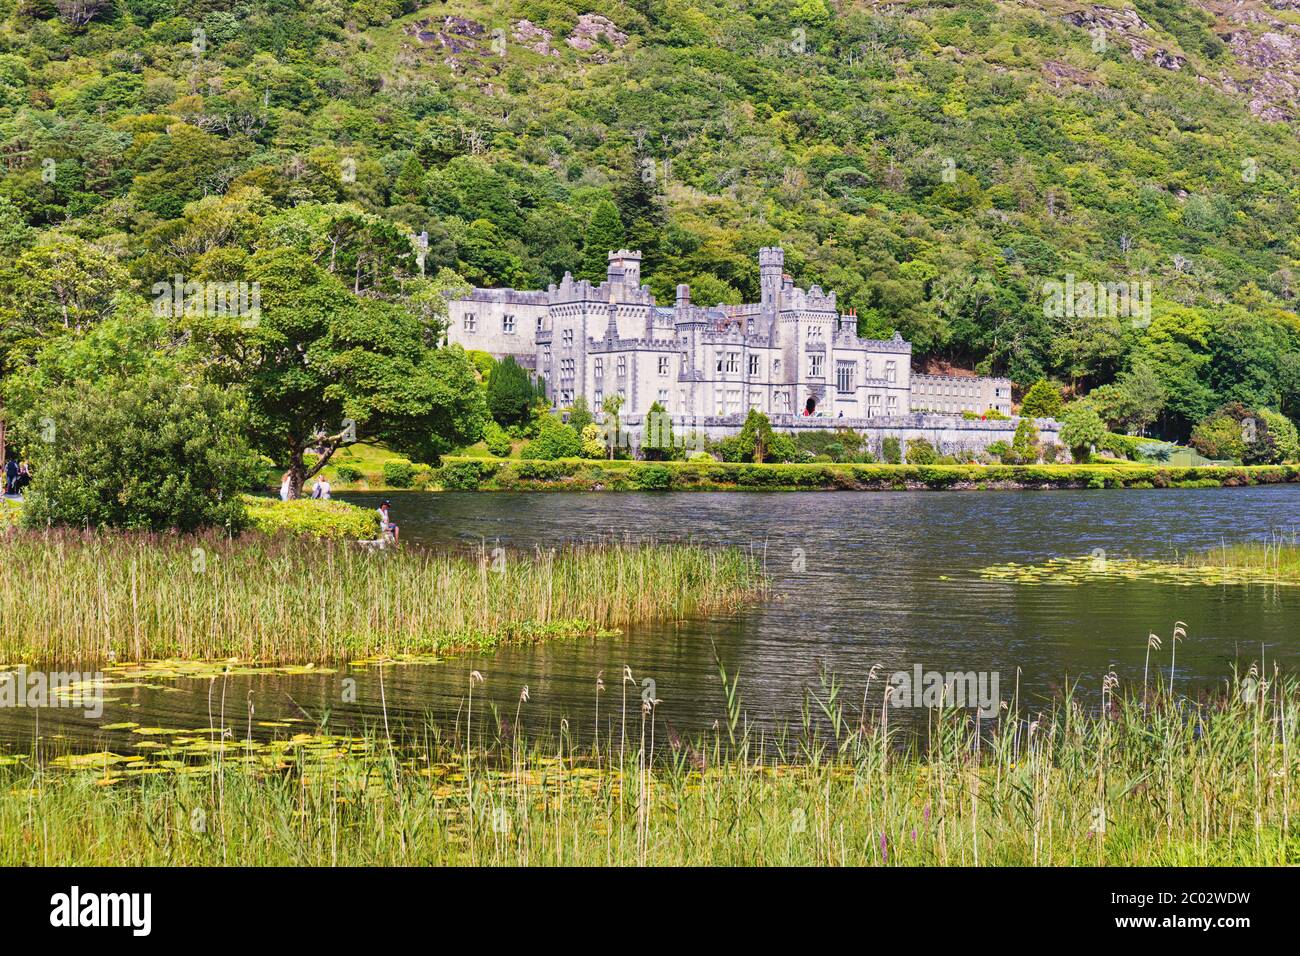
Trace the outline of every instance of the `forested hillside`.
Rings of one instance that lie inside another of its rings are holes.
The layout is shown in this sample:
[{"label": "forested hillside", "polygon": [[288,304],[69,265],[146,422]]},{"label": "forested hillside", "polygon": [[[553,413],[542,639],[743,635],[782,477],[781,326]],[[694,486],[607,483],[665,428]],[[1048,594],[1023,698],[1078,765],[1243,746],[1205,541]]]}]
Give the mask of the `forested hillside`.
[{"label": "forested hillside", "polygon": [[[318,279],[293,272],[308,263],[365,305],[369,334],[382,339],[384,322],[437,323],[439,290],[455,282],[541,287],[566,272],[596,278],[611,247],[643,249],[647,280],[662,302],[684,281],[698,302],[756,299],[758,247],[780,243],[797,281],[836,290],[866,335],[901,333],[914,342],[917,360],[1009,374],[1022,389],[1047,376],[1076,396],[1093,391],[1112,428],[1146,428],[1175,439],[1228,401],[1300,417],[1300,161],[1296,123],[1300,14],[1293,0],[1108,0],[1106,7],[1056,1],[873,4],[851,0],[639,0],[590,6],[557,0],[404,4],[399,0],[0,0],[0,375],[31,390],[34,358],[52,337],[82,335],[106,320],[147,323],[156,283],[187,280],[260,281],[263,288],[318,289]],[[1151,283],[1150,315],[1055,315],[1045,304],[1045,282]],[[143,335],[156,350],[222,339],[222,331],[150,327]],[[408,235],[429,235],[422,273]]]}]

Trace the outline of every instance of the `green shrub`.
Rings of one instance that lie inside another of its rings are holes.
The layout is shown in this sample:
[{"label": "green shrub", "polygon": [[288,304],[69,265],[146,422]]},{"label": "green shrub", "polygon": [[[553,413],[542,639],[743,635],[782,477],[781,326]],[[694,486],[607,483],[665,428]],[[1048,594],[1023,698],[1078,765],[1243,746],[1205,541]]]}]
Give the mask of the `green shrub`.
[{"label": "green shrub", "polygon": [[514,448],[509,434],[494,421],[490,421],[485,428],[484,437],[486,447],[490,454],[499,458],[508,458]]},{"label": "green shrub", "polygon": [[1057,387],[1043,379],[1039,379],[1030,389],[1021,403],[1020,414],[1027,417],[1059,418],[1063,411],[1063,402],[1060,391]]},{"label": "green shrub", "polygon": [[932,444],[926,438],[912,438],[907,441],[907,460],[908,464],[927,465],[934,464],[937,460],[937,454]]},{"label": "green shrub", "polygon": [[582,440],[574,429],[560,421],[558,417],[547,413],[538,420],[538,436],[528,444],[522,453],[522,457],[529,459],[554,460],[562,458],[576,458],[581,456],[583,451]]},{"label": "green shrub", "polygon": [[287,533],[318,538],[367,540],[377,538],[379,533],[378,512],[337,500],[317,500],[306,498],[285,502],[270,498],[243,496],[249,520],[253,528],[265,534]]},{"label": "green shrub", "polygon": [[629,472],[630,479],[635,487],[641,490],[668,490],[673,484],[673,472],[663,465],[657,464],[635,465]]},{"label": "green shrub", "polygon": [[261,469],[245,441],[246,414],[231,395],[218,388],[163,376],[141,376],[128,379],[113,378],[64,386],[45,397],[40,409],[21,419],[13,435],[32,461],[33,481],[27,490],[23,516],[24,527],[43,528],[52,525],[158,531],[194,531],[211,526],[240,531],[248,522],[240,493],[255,485]]},{"label": "green shrub", "polygon": [[410,488],[415,482],[416,469],[411,461],[404,459],[392,459],[384,462],[382,471],[384,483],[393,488]]},{"label": "green shrub", "polygon": [[1036,462],[1040,456],[1039,440],[1040,434],[1032,418],[1022,417],[1017,425],[1013,438],[1011,449],[1012,460],[1017,463],[1026,464]]},{"label": "green shrub", "polygon": [[439,472],[438,477],[441,484],[444,488],[451,490],[477,490],[484,479],[489,473],[486,463],[473,460],[460,460],[452,462],[444,463]]},{"label": "green shrub", "polygon": [[900,439],[895,436],[888,436],[882,440],[882,456],[887,464],[900,464],[902,461],[902,444]]}]

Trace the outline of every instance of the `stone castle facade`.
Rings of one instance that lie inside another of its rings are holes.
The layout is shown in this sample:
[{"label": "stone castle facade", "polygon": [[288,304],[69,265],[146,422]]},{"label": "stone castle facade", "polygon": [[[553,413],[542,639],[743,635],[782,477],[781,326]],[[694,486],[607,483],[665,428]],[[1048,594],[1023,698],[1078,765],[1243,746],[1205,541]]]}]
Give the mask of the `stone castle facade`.
[{"label": "stone castle facade", "polygon": [[[866,420],[901,419],[916,409],[949,413],[994,408],[1010,413],[1010,382],[967,376],[912,376],[910,344],[897,335],[885,341],[858,337],[855,316],[839,313],[834,292],[798,288],[784,269],[784,252],[777,246],[759,251],[760,302],[733,306],[694,304],[688,285],[678,285],[673,306],[660,306],[641,281],[641,253],[627,250],[610,252],[605,282],[574,280],[570,274],[544,291],[477,289],[449,304],[449,341],[499,357],[510,355],[543,378],[552,406],[563,410],[581,395],[595,412],[610,395],[622,397],[621,418],[635,422],[657,401],[674,420],[686,424],[709,424],[711,433],[740,423],[750,409],[759,409],[779,424],[828,428]],[[950,377],[959,391],[949,396],[942,380]],[[929,391],[919,403],[916,389],[922,382]]]}]

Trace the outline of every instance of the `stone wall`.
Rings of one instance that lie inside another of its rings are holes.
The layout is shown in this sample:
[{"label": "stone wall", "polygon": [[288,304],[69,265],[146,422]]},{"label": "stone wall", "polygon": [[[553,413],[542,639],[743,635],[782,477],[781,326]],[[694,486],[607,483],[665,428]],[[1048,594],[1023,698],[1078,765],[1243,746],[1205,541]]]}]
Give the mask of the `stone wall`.
[{"label": "stone wall", "polygon": [[[769,416],[774,430],[790,434],[806,431],[852,430],[866,436],[877,454],[885,437],[897,437],[905,444],[908,439],[925,438],[943,456],[965,451],[978,453],[999,440],[1011,444],[1020,418],[1016,417],[1005,420],[967,420],[960,416],[926,413],[912,413],[903,416],[866,418],[826,418],[786,415]],[[709,440],[718,440],[739,432],[744,420],[742,416],[707,417],[671,416],[674,438],[679,442],[691,431],[702,433]],[[1050,418],[1034,419],[1040,434],[1040,442],[1060,444],[1060,422]],[[642,416],[622,416],[620,426],[632,436],[632,445],[639,446],[644,422]]]}]

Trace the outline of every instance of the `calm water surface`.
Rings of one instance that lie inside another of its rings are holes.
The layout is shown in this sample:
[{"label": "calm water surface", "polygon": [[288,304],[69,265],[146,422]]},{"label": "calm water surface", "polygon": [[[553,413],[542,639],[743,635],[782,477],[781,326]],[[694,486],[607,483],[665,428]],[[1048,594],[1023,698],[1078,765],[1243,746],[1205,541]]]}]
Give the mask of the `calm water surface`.
[{"label": "calm water surface", "polygon": [[[1140,683],[1148,632],[1166,638],[1160,664],[1167,672],[1169,637],[1175,619],[1187,622],[1188,637],[1177,649],[1177,680],[1187,692],[1222,681],[1233,665],[1265,658],[1295,668],[1300,664],[1300,588],[1197,586],[1128,582],[1027,586],[980,579],[978,569],[996,563],[1088,555],[1100,547],[1111,557],[1170,555],[1300,529],[1300,486],[1242,489],[1015,492],[765,493],[410,493],[389,495],[405,541],[433,547],[533,547],[619,536],[749,546],[764,555],[774,585],[770,601],[738,612],[667,626],[636,627],[616,638],[509,648],[432,665],[386,669],[383,690],[390,721],[435,719],[451,727],[462,706],[471,669],[486,677],[474,697],[513,720],[522,686],[530,688],[523,719],[527,728],[554,730],[564,718],[575,735],[589,738],[595,722],[595,680],[604,673],[601,724],[620,707],[620,678],[626,665],[636,680],[653,679],[661,727],[689,735],[705,730],[725,714],[714,653],[739,683],[749,719],[767,727],[797,724],[806,688],[817,688],[824,668],[846,684],[845,698],[856,708],[873,664],[885,675],[897,669],[998,671],[1004,698],[1016,683],[1027,698],[1047,697],[1069,677],[1094,690],[1112,666],[1126,682]],[[130,735],[97,730],[98,725],[127,720],[170,727],[207,727],[210,687],[206,680],[128,691],[93,722],[68,709],[0,712],[0,741],[29,747],[35,734],[99,748],[127,745]],[[378,671],[362,670],[326,676],[231,678],[224,687],[226,718],[244,724],[250,704],[255,721],[330,713],[330,727],[376,725],[381,719]],[[356,678],[356,703],[341,703],[341,679]],[[372,507],[381,494],[343,496]],[[640,688],[628,687],[633,710]],[[879,701],[881,677],[871,694]]]}]

